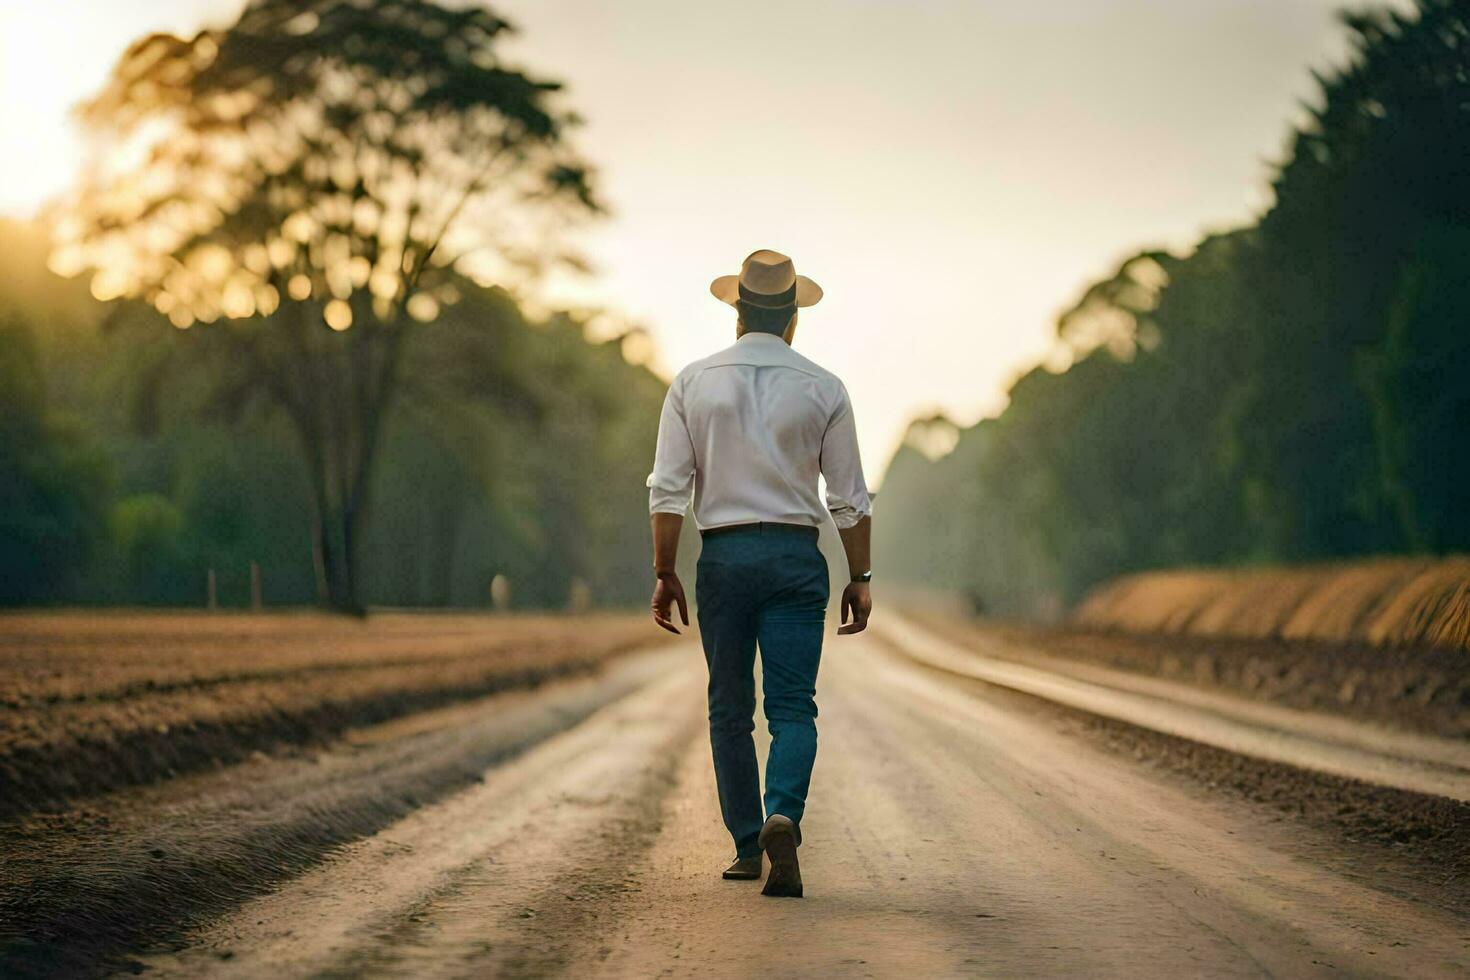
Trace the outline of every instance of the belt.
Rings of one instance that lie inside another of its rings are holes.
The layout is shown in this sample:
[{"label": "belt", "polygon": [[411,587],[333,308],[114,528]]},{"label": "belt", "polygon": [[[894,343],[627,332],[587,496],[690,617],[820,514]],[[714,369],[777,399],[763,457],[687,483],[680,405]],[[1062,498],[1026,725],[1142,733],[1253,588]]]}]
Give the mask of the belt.
[{"label": "belt", "polygon": [[801,534],[815,539],[819,537],[819,529],[813,526],[778,522],[753,522],[723,526],[701,530],[701,537],[708,538],[734,532],[773,532]]}]

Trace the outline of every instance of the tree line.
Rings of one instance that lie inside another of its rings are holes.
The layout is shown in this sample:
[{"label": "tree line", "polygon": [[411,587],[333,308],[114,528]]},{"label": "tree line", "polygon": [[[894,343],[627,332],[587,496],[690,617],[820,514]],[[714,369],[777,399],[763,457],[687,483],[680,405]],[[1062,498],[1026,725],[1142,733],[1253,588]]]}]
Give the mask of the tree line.
[{"label": "tree line", "polygon": [[[221,604],[243,607],[250,599],[249,564],[259,563],[266,604],[307,604],[327,599],[313,548],[310,480],[295,432],[280,414],[219,404],[216,369],[227,358],[189,356],[177,372],[178,343],[213,343],[209,333],[173,330],[140,305],[118,311],[91,299],[84,287],[45,272],[45,236],[28,226],[0,222],[0,541],[0,603],[203,605],[207,570],[215,569]],[[531,322],[507,293],[465,282],[461,299],[432,324],[435,342],[412,346],[403,366],[404,395],[388,426],[362,558],[363,601],[371,605],[486,606],[493,577],[505,576],[514,607],[563,607],[580,581],[597,603],[622,604],[643,600],[647,566],[645,474],[665,384],[653,372],[624,359],[624,338],[589,343],[583,323],[565,314]]]},{"label": "tree line", "polygon": [[1207,237],[1187,254],[1144,249],[1092,286],[1058,321],[1055,364],[1035,368],[1015,382],[1005,411],[959,433],[952,452],[936,460],[925,450],[956,435],[944,418],[917,421],[884,480],[879,528],[882,559],[907,581],[967,594],[978,608],[1006,615],[1055,616],[1092,586],[1119,573],[1162,567],[1315,561],[1372,554],[1457,552],[1470,548],[1470,169],[1470,5],[1461,0],[1420,0],[1413,11],[1381,10],[1343,15],[1353,51],[1344,64],[1317,77],[1320,91],[1272,178],[1273,205],[1248,226]]},{"label": "tree line", "polygon": [[[663,387],[651,373],[624,360],[620,342],[589,344],[582,324],[567,315],[530,323],[508,291],[557,268],[579,267],[563,231],[602,212],[591,171],[570,137],[579,121],[557,83],[506,61],[500,50],[512,27],[489,7],[420,0],[250,0],[234,23],[186,37],[154,33],[128,47],[102,88],[79,110],[96,150],[76,188],[47,215],[51,269],[89,280],[91,299],[31,273],[0,319],[0,558],[0,602],[191,602],[200,599],[205,567],[216,569],[224,596],[241,596],[251,561],[264,568],[267,599],[360,611],[370,604],[484,604],[492,576],[501,575],[522,605],[560,604],[575,590],[621,602],[644,584],[643,475]],[[23,264],[37,249],[8,254]]]}]

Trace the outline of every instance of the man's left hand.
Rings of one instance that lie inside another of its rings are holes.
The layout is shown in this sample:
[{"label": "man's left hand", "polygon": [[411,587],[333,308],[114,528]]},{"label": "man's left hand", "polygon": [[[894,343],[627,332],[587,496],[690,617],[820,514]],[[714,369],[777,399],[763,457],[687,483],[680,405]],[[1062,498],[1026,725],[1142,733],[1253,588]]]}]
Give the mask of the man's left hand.
[{"label": "man's left hand", "polygon": [[683,625],[687,627],[689,623],[685,593],[677,574],[669,572],[659,575],[652,595],[651,606],[654,621],[662,628],[676,634],[681,633],[672,620],[673,606],[677,603]]},{"label": "man's left hand", "polygon": [[[848,635],[862,632],[866,628],[872,607],[870,582],[851,582],[845,587],[841,599],[841,625],[838,631],[839,635]],[[850,612],[852,621],[848,622]]]}]

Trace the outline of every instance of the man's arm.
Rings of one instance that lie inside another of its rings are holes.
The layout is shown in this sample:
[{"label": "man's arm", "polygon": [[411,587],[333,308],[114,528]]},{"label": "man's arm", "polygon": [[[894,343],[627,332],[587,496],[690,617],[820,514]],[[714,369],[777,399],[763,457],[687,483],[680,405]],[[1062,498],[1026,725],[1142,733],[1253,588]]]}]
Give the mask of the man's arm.
[{"label": "man's arm", "polygon": [[680,632],[672,620],[673,605],[677,604],[683,624],[687,627],[689,622],[685,592],[675,570],[679,540],[683,521],[683,514],[655,512],[651,518],[654,558],[654,571],[657,579],[651,602],[653,618],[660,627],[676,634]]},{"label": "man's arm", "polygon": [[[864,516],[853,526],[838,529],[847,560],[851,580],[844,590],[841,599],[841,625],[838,632],[843,635],[861,632],[865,629],[872,607],[870,582],[855,580],[871,572],[871,516]],[[853,621],[848,623],[849,612]]]},{"label": "man's arm", "polygon": [[660,420],[654,468],[648,479],[656,581],[651,601],[654,621],[661,627],[675,633],[679,632],[672,622],[672,606],[677,603],[685,626],[689,625],[686,601],[683,588],[674,570],[683,516],[689,505],[695,478],[695,459],[693,445],[683,413],[681,378],[676,377],[666,396]]},{"label": "man's arm", "polygon": [[[845,387],[839,387],[835,409],[823,439],[820,467],[827,484],[827,503],[842,540],[848,563],[850,578],[856,579],[871,572],[871,499],[863,475],[852,408]],[[840,608],[842,625],[838,634],[858,633],[865,630],[872,606],[870,586],[866,581],[852,581],[843,591]]]}]

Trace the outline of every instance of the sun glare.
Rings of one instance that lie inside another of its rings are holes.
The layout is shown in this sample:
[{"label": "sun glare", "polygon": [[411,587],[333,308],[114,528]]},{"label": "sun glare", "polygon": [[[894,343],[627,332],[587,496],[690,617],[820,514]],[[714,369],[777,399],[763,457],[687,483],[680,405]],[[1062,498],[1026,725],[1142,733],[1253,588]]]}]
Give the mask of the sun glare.
[{"label": "sun glare", "polygon": [[76,57],[74,27],[50,5],[8,4],[0,14],[0,40],[4,53],[0,60],[5,126],[0,128],[0,212],[26,215],[65,188],[75,171],[81,145],[68,118],[67,108],[79,97],[99,84],[111,60]]},{"label": "sun glare", "polygon": [[9,2],[0,5],[0,109],[5,123],[0,128],[0,214],[23,217],[32,215],[71,186],[84,155],[83,141],[71,114],[72,108],[100,88],[120,53],[139,35],[150,30],[190,31],[238,11],[242,0],[169,0],[165,2],[132,3],[115,0],[51,0],[45,3]]}]

